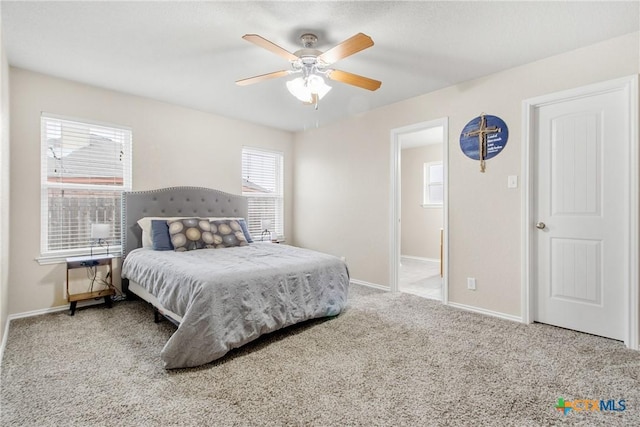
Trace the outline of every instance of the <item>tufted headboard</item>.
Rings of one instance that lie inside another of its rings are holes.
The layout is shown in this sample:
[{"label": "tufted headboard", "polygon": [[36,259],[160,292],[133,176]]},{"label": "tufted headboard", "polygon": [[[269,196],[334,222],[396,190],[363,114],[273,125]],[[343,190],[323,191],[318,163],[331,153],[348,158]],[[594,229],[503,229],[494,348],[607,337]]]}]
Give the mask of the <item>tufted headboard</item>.
[{"label": "tufted headboard", "polygon": [[142,231],[137,222],[140,218],[154,216],[163,217],[179,216],[210,217],[247,217],[248,203],[245,197],[227,193],[217,190],[200,187],[188,187],[182,186],[153,190],[124,192],[122,202],[122,260],[134,249],[142,246]]}]

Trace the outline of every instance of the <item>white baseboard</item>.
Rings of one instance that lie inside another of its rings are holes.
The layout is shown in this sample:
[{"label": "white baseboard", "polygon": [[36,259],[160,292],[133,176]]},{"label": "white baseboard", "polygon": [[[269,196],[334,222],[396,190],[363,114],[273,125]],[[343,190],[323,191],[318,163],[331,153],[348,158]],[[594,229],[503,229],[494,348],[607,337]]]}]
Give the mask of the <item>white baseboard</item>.
[{"label": "white baseboard", "polygon": [[390,288],[387,286],[385,286],[373,283],[360,280],[356,279],[350,279],[350,283],[351,283],[368,287],[380,290],[386,291],[390,291]]},{"label": "white baseboard", "polygon": [[0,346],[0,376],[1,374],[2,364],[4,352],[7,342],[9,330],[9,325],[10,321],[8,317],[7,319],[1,345]]},{"label": "white baseboard", "polygon": [[[490,310],[479,308],[463,304],[453,302],[449,302],[446,305],[463,310],[468,311],[499,318],[510,321],[521,323],[524,321],[521,317],[507,314]],[[350,282],[354,284],[360,285],[377,289],[389,292],[390,288],[386,286],[381,285],[356,279],[351,279]]]},{"label": "white baseboard", "polygon": [[516,316],[494,311],[475,307],[463,304],[452,302],[450,302],[446,305],[456,308],[477,313],[516,322],[523,323],[523,319],[519,316]]},{"label": "white baseboard", "polygon": [[[29,317],[45,314],[53,313],[68,310],[71,308],[68,304],[67,305],[35,310],[21,313],[12,314],[8,316],[8,320],[11,320]],[[104,298],[100,298],[100,300],[93,300],[78,301],[77,308],[102,304],[104,303]]]},{"label": "white baseboard", "polygon": [[422,257],[403,255],[401,255],[401,261],[404,257],[406,259],[424,262],[434,262],[438,263],[441,261],[438,259],[426,258]]}]

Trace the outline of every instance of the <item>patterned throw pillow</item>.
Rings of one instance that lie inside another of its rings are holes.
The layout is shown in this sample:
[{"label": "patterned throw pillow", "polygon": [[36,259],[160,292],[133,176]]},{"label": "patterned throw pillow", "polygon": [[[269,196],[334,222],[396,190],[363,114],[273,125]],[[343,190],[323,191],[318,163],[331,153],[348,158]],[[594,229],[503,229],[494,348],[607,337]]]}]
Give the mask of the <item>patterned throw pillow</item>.
[{"label": "patterned throw pillow", "polygon": [[214,241],[214,237],[211,231],[211,225],[207,218],[185,218],[187,219],[168,220],[169,232],[173,246],[175,251],[186,251],[211,247]]},{"label": "patterned throw pillow", "polygon": [[244,246],[248,245],[247,241],[244,234],[241,226],[237,220],[215,220],[211,222],[211,232],[213,235],[213,245],[207,245],[207,247],[222,248],[238,246]]}]

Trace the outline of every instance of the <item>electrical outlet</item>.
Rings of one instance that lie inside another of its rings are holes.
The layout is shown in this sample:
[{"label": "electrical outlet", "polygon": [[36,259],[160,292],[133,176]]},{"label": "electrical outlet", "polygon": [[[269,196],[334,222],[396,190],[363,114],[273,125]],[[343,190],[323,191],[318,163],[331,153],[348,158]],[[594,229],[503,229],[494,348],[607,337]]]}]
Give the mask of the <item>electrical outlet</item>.
[{"label": "electrical outlet", "polygon": [[476,279],[474,278],[467,278],[467,288],[470,290],[476,290]]}]

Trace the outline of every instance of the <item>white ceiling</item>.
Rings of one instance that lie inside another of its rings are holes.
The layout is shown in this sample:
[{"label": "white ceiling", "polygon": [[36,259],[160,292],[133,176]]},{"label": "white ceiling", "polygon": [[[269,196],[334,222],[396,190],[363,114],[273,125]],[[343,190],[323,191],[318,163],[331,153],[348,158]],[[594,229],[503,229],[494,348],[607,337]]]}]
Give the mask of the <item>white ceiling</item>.
[{"label": "white ceiling", "polygon": [[[328,2],[22,2],[2,1],[2,22],[8,58],[11,65],[89,84],[151,98],[290,131],[309,129],[448,86],[639,30],[639,1],[616,1],[451,2],[334,1]],[[335,64],[335,68],[383,81],[379,91],[371,92],[332,81],[333,90],[320,102],[318,111],[303,105],[287,92],[284,78],[242,87],[235,85],[235,80],[289,68],[286,60],[241,39],[245,33],[256,33],[292,52],[300,48],[298,37],[305,32],[314,32],[319,38],[317,49],[324,51],[360,31],[374,38],[374,46]]]},{"label": "white ceiling", "polygon": [[444,144],[444,128],[441,126],[436,126],[409,133],[400,134],[398,139],[402,150],[435,144]]}]

